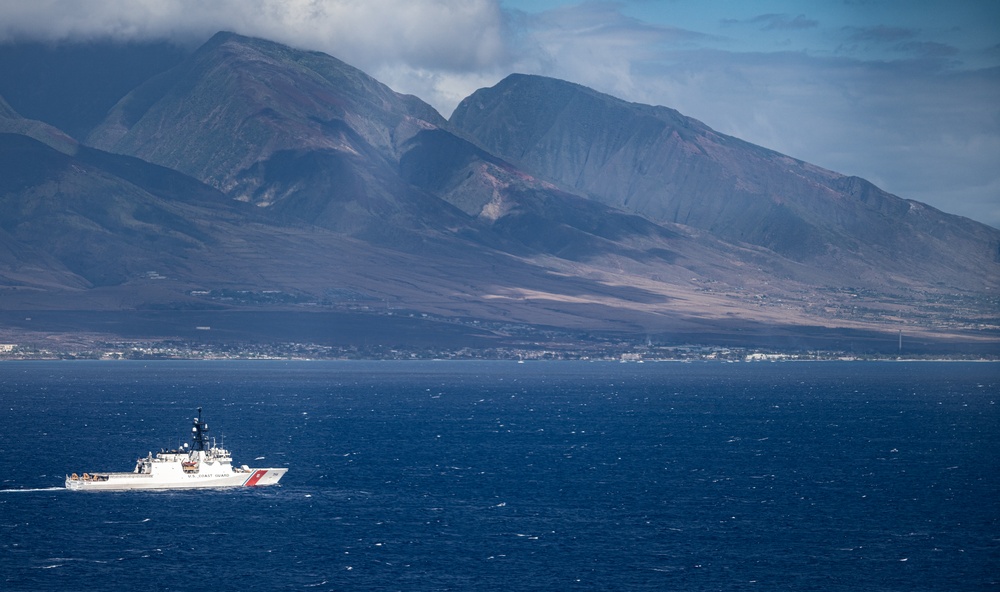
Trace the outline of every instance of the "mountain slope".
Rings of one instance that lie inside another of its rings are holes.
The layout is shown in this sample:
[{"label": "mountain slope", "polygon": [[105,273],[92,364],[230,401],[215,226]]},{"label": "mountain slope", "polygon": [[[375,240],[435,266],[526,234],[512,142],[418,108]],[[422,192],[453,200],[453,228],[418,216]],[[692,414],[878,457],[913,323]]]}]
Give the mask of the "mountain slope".
[{"label": "mountain slope", "polygon": [[31,137],[60,151],[69,154],[74,153],[78,147],[78,142],[60,130],[50,125],[40,121],[24,118],[17,112],[0,95],[0,133],[22,134]]},{"label": "mountain slope", "polygon": [[351,232],[371,228],[370,216],[419,218],[427,208],[433,216],[446,217],[438,202],[416,194],[397,199],[409,189],[395,182],[393,168],[397,143],[418,130],[445,122],[432,108],[417,99],[395,93],[362,72],[323,54],[298,51],[267,41],[220,32],[177,67],[140,86],[117,105],[106,121],[89,136],[88,143],[109,151],[132,155],[192,175],[233,197],[311,222]]},{"label": "mountain slope", "polygon": [[[265,216],[263,211],[230,198],[177,172],[130,157],[111,154],[83,146],[71,157],[24,135],[0,133],[0,308],[41,320],[43,310],[79,311],[76,321],[62,315],[54,326],[90,328],[98,321],[105,330],[135,332],[122,321],[141,317],[106,317],[110,312],[151,311],[156,317],[141,316],[144,329],[152,337],[187,336],[195,324],[232,326],[241,310],[273,310],[295,326],[310,322],[295,315],[343,315],[344,311],[362,310],[361,320],[340,320],[361,331],[371,309],[417,311],[440,318],[486,319],[594,331],[642,331],[664,300],[654,283],[641,288],[625,282],[608,282],[599,267],[536,256],[512,255],[457,236],[445,241],[431,236],[411,249],[359,240],[328,229]],[[246,335],[280,340],[288,335],[278,320]],[[405,337],[433,341],[432,334],[453,335],[456,328],[425,321],[422,326],[427,338]],[[329,336],[339,343],[368,338],[362,333]],[[586,246],[589,234],[579,230],[574,239]]]},{"label": "mountain slope", "polygon": [[979,290],[1000,288],[1000,231],[886,193],[862,179],[840,175],[713,131],[703,124],[667,108],[629,103],[571,83],[536,76],[512,75],[491,88],[478,91],[458,105],[449,123],[491,152],[525,170],[608,205],[643,216],[657,223],[672,222],[708,231],[722,239],[762,246],[788,259],[837,269],[839,273],[870,283],[886,277],[897,285],[945,283],[956,288]]},{"label": "mountain slope", "polygon": [[16,241],[21,248],[40,255],[49,263],[51,272],[62,274],[66,288],[82,288],[118,285],[154,269],[173,272],[187,267],[185,260],[191,251],[209,247],[214,240],[199,221],[209,209],[232,211],[238,206],[220,194],[178,173],[126,157],[107,154],[82,146],[74,155],[67,155],[24,135],[0,133],[0,225],[8,241]]}]

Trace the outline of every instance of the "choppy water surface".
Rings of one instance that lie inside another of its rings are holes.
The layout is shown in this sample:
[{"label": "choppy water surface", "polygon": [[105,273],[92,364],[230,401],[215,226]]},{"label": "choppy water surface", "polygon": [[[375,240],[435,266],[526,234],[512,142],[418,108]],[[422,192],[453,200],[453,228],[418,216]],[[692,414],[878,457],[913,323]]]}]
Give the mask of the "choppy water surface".
[{"label": "choppy water surface", "polygon": [[[0,365],[0,590],[126,589],[175,590],[980,590],[1000,587],[1000,375],[996,364],[918,363],[659,364],[463,362],[31,362]],[[183,442],[197,406],[239,464],[290,467],[280,487],[188,492],[71,493],[61,489],[64,473],[131,469],[137,456]]]}]

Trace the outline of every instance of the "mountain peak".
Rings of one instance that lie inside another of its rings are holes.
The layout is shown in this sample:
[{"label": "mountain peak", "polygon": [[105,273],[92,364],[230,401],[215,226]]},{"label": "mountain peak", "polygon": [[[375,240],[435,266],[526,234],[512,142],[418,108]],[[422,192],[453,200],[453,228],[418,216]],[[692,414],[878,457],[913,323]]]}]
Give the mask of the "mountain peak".
[{"label": "mountain peak", "polygon": [[[518,73],[512,73],[490,88],[478,90],[464,100],[456,112],[464,113],[474,106],[479,109],[486,108],[486,104],[494,102],[486,98],[499,94],[506,97],[518,97],[518,100],[527,103],[542,101],[547,104],[564,105],[572,101],[586,101],[605,109],[627,109],[643,115],[677,123],[685,127],[697,127],[708,129],[704,124],[695,119],[683,115],[676,110],[665,106],[655,106],[630,102],[576,83],[546,76]],[[455,119],[453,114],[452,123],[458,123]]]},{"label": "mountain peak", "polygon": [[242,200],[269,206],[283,199],[289,188],[275,187],[272,181],[277,169],[307,162],[295,156],[296,151],[321,151],[328,155],[320,160],[356,161],[357,156],[368,153],[372,160],[394,160],[400,145],[419,130],[444,125],[445,121],[432,107],[413,97],[401,95],[361,71],[323,53],[301,51],[273,42],[221,31],[178,66],[138,87],[123,99],[88,139],[94,145],[105,150],[127,153],[189,174]]}]

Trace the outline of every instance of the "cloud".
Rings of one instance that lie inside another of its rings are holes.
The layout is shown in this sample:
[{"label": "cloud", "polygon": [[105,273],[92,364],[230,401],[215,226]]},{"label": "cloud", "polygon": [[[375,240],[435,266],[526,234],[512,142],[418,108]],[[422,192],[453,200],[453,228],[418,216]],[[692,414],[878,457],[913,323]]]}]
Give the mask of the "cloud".
[{"label": "cloud", "polygon": [[843,27],[842,31],[846,33],[849,40],[856,42],[881,43],[897,43],[903,40],[912,38],[916,35],[916,31],[908,28],[878,25],[867,27]]},{"label": "cloud", "polygon": [[659,59],[663,48],[697,47],[701,44],[720,40],[713,36],[674,27],[652,25],[622,14],[618,2],[586,2],[578,5],[569,5],[538,14],[510,11],[503,13],[506,47],[494,54],[495,61],[475,70],[446,72],[430,67],[411,67],[387,64],[371,72],[393,88],[417,95],[430,102],[447,117],[460,101],[477,89],[494,84],[512,72],[539,74],[568,80],[625,98],[637,96],[640,90],[637,86],[646,82],[639,73],[647,62]]},{"label": "cloud", "polygon": [[959,55],[960,52],[958,48],[943,43],[928,41],[914,41],[898,44],[895,48],[900,52],[927,58],[949,58]]},{"label": "cloud", "polygon": [[728,25],[741,25],[748,24],[758,26],[760,30],[767,31],[797,30],[815,28],[819,26],[819,21],[805,17],[807,16],[801,14],[794,17],[786,14],[764,14],[748,19],[723,19],[721,24]]},{"label": "cloud", "polygon": [[813,28],[818,26],[818,21],[807,18],[801,14],[794,17],[778,14],[776,15],[765,15],[757,17],[754,21],[763,25],[762,30],[793,30]]},{"label": "cloud", "polygon": [[29,2],[6,0],[0,6],[0,42],[20,39],[71,40],[77,41],[101,38],[128,40],[142,39],[201,40],[222,29],[247,35],[263,37],[295,46],[328,52],[365,68],[391,62],[460,71],[481,68],[502,59],[505,48],[504,22],[497,0],[232,0],[33,0]]},{"label": "cloud", "polygon": [[589,2],[584,4],[567,6],[532,16],[523,15],[518,42],[510,63],[503,65],[512,70],[562,78],[627,99],[641,93],[640,85],[646,82],[640,73],[648,63],[660,60],[665,49],[692,48],[720,40],[712,36],[675,27],[649,24],[622,14],[620,4],[607,2]]},{"label": "cloud", "polygon": [[941,59],[954,58],[961,53],[958,48],[943,42],[919,39],[919,31],[908,28],[880,25],[869,27],[843,27],[839,32],[845,36],[845,43],[838,48],[841,54],[862,55],[866,53],[873,55],[878,52],[888,52],[915,58],[936,58]]}]

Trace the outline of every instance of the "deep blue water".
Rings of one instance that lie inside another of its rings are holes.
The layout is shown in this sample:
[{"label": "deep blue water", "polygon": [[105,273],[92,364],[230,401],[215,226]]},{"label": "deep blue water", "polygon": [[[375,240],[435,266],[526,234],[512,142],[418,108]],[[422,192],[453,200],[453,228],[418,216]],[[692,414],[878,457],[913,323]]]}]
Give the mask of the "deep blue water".
[{"label": "deep blue water", "polygon": [[[463,362],[32,362],[0,364],[0,489],[0,553],[0,590],[496,590],[1000,590],[1000,369],[995,363],[908,363],[659,364]],[[131,469],[137,456],[183,442],[197,406],[239,464],[290,467],[280,487],[189,492],[74,493],[58,489],[66,472]]]}]

